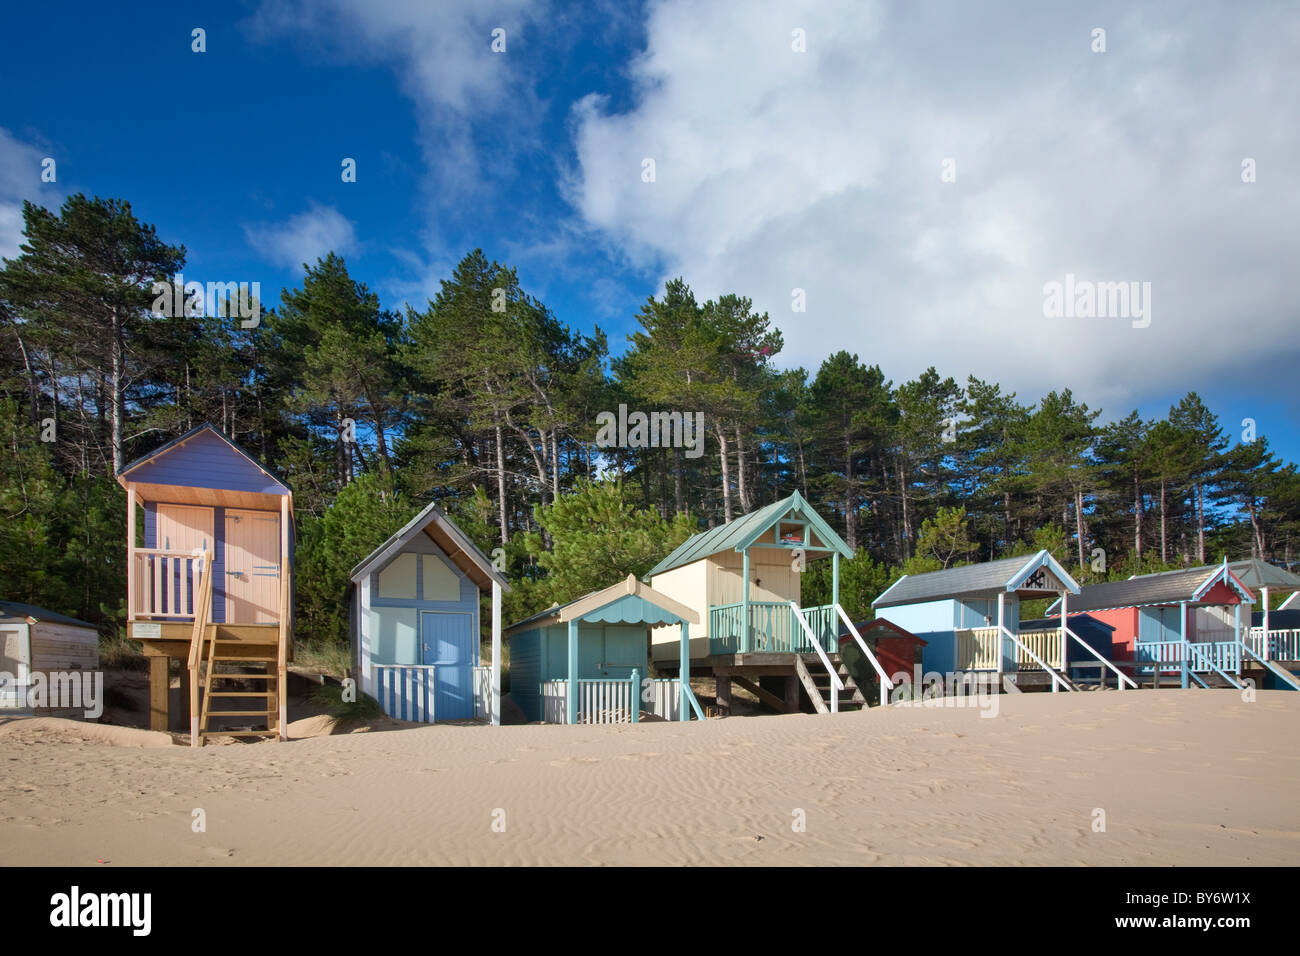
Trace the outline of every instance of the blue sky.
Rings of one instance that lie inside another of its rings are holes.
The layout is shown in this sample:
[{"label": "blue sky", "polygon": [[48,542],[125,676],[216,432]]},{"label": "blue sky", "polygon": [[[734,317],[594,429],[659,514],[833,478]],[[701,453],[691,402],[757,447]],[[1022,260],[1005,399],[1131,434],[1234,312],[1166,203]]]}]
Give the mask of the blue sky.
[{"label": "blue sky", "polygon": [[[833,349],[850,349],[900,383],[932,365],[963,380],[968,373],[1001,382],[1027,400],[1065,385],[1110,417],[1135,408],[1158,415],[1190,389],[1199,390],[1234,436],[1248,416],[1288,460],[1300,459],[1299,322],[1291,274],[1300,258],[1300,131],[1294,106],[1300,19],[1293,5],[1004,4],[827,2],[813,4],[662,2],[573,5],[496,0],[456,3],[267,0],[242,4],[27,4],[6,12],[0,104],[0,255],[14,255],[21,199],[55,205],[71,192],[123,197],[167,239],[188,246],[187,279],[260,282],[268,302],[301,276],[297,262],[336,248],[388,306],[421,305],[460,257],[476,247],[519,268],[522,283],[574,327],[605,327],[617,351],[642,301],[680,273],[703,299],[732,291],[751,296],[787,336],[781,362],[813,368]],[[1153,305],[1149,328],[1116,318],[1045,318],[1042,287],[1069,274],[1101,282],[1151,282]],[[44,156],[58,161],[58,183],[39,183]],[[358,182],[341,182],[342,158],[356,158]],[[206,29],[206,53],[191,52],[192,28]],[[1241,182],[1242,159],[1257,163],[1257,181]],[[792,290],[805,290],[807,312],[792,312]],[[505,29],[506,52],[491,52],[494,28]],[[641,178],[645,157],[656,159],[656,181]],[[1106,50],[1094,50],[1096,28],[1106,29]]]}]

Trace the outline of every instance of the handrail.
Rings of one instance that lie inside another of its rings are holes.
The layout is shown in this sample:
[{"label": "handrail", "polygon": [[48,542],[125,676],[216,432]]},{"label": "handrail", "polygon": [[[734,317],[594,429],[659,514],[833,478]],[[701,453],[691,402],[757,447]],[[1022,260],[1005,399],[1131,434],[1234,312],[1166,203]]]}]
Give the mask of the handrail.
[{"label": "handrail", "polygon": [[838,693],[844,689],[844,684],[838,673],[832,666],[828,657],[822,648],[820,642],[805,619],[799,606],[794,602],[790,600],[789,605],[793,611],[796,619],[803,629],[822,663],[832,680],[831,688],[832,692],[832,712],[838,712]]},{"label": "handrail", "polygon": [[881,684],[881,702],[882,706],[886,703],[887,697],[886,691],[894,689],[894,684],[883,669],[875,655],[869,648],[855,626],[842,607],[837,602],[834,606],[839,616],[848,628],[852,636],[879,676]]},{"label": "handrail", "polygon": [[212,592],[212,553],[205,549],[197,549],[187,556],[200,558],[196,570],[199,576],[199,587],[194,609],[194,621],[188,663],[189,669],[194,670],[199,664],[203,634],[211,614]]},{"label": "handrail", "polygon": [[198,548],[189,551],[175,550],[171,549],[149,548],[138,547],[133,550],[136,555],[147,555],[173,557],[182,557],[189,558],[197,556],[204,549]]},{"label": "handrail", "polygon": [[1067,626],[1063,624],[1065,632],[1111,670],[1120,678],[1119,689],[1124,690],[1124,681],[1128,682],[1134,689],[1138,687],[1137,683],[1121,671],[1111,662],[1105,658],[1095,649],[1081,638]]},{"label": "handrail", "polygon": [[213,557],[211,552],[205,549],[194,549],[198,560],[196,571],[199,577],[194,613],[194,620],[188,664],[191,747],[201,747],[203,740],[200,731],[200,720],[199,679],[202,641],[211,612],[213,582]]},{"label": "handrail", "polygon": [[1245,688],[1234,677],[1228,674],[1216,665],[1212,657],[1204,657],[1201,649],[1202,645],[1198,642],[1185,641],[1184,644],[1188,651],[1196,654],[1202,665],[1208,664],[1209,669],[1213,670],[1226,680],[1236,689],[1240,690]]},{"label": "handrail", "polygon": [[1300,691],[1300,681],[1289,671],[1258,655],[1241,641],[1237,641],[1245,654],[1262,664],[1276,675],[1288,682],[1295,690]]},{"label": "handrail", "polygon": [[999,624],[998,628],[1000,632],[1009,638],[1022,650],[1038,663],[1041,668],[1053,677],[1053,681],[1058,681],[1068,690],[1073,691],[1077,689],[1072,684],[1064,675],[1059,673],[1028,647],[1003,625]]},{"label": "handrail", "polygon": [[684,698],[690,705],[697,718],[702,721],[705,720],[703,711],[690,686],[686,683],[680,683],[682,694]]}]

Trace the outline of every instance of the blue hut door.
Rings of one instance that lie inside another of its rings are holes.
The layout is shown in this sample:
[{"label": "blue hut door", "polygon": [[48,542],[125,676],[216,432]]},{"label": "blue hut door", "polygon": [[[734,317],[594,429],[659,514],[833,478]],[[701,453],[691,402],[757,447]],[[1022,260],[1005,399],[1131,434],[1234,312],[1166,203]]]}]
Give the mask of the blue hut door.
[{"label": "blue hut door", "polygon": [[466,613],[442,612],[421,612],[422,663],[436,667],[434,678],[434,711],[436,720],[474,718],[473,672],[474,655],[472,617]]}]

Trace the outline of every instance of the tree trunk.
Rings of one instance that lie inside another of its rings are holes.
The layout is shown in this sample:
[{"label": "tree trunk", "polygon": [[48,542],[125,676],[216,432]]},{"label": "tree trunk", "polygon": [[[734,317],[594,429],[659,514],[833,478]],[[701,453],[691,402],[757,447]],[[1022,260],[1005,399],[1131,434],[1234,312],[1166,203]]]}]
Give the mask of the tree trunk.
[{"label": "tree trunk", "polygon": [[1202,482],[1197,482],[1196,487],[1197,537],[1197,559],[1199,564],[1205,564],[1205,532],[1204,509],[1204,487]]},{"label": "tree trunk", "polygon": [[729,522],[733,520],[733,510],[730,486],[730,476],[728,444],[723,424],[719,421],[716,429],[719,445],[721,476],[721,485],[724,507],[724,521]]},{"label": "tree trunk", "polygon": [[1167,484],[1166,480],[1162,478],[1160,484],[1160,515],[1161,559],[1162,563],[1167,563],[1167,510],[1166,506],[1167,490]]},{"label": "tree trunk", "polygon": [[1135,520],[1135,528],[1134,549],[1136,555],[1140,560],[1142,553],[1143,510],[1139,478],[1135,470],[1133,485],[1133,501]]},{"label": "tree trunk", "polygon": [[747,483],[745,447],[740,427],[738,424],[735,428],[737,456],[738,491],[742,513],[748,514],[752,509],[752,502]]},{"label": "tree trunk", "polygon": [[1083,495],[1081,490],[1076,490],[1075,505],[1078,565],[1081,570],[1085,567],[1084,558],[1084,546],[1085,530],[1083,516]]},{"label": "tree trunk", "polygon": [[497,485],[499,506],[500,542],[503,547],[507,544],[508,536],[504,451],[503,442],[503,431],[498,415],[496,415],[494,425],[497,465]]},{"label": "tree trunk", "polygon": [[111,332],[110,429],[110,441],[112,464],[114,475],[120,471],[123,463],[124,390],[125,360],[125,338],[122,317],[115,306],[112,311]]},{"label": "tree trunk", "polygon": [[906,473],[901,455],[896,462],[896,470],[899,487],[902,516],[903,544],[903,558],[906,559],[912,555],[913,541],[910,505],[906,482]]}]

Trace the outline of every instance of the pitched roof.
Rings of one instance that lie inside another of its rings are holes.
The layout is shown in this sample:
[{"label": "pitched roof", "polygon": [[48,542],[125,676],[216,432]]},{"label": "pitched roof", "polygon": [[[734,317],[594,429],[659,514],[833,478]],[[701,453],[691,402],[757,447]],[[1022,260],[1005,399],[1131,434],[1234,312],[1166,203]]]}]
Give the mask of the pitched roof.
[{"label": "pitched roof", "polygon": [[239,446],[223,432],[210,423],[203,423],[130,463],[123,466],[116,475],[116,479],[121,486],[126,487],[128,474],[164,456],[185,444],[200,434],[210,433],[264,474],[283,494],[291,494],[290,489],[267,468],[262,462]]},{"label": "pitched roof", "polygon": [[1046,567],[1072,593],[1079,594],[1079,586],[1058,562],[1044,549],[1034,554],[1022,555],[915,575],[905,575],[873,601],[873,607],[881,608],[939,600],[995,594],[999,591],[1049,595],[1059,593],[1055,587],[1034,587],[1030,580],[1036,571]]},{"label": "pitched roof", "polygon": [[691,537],[667,556],[647,574],[648,578],[726,550],[744,550],[779,521],[794,516],[806,519],[823,543],[846,558],[852,558],[854,553],[848,546],[799,493],[795,493],[750,513]]},{"label": "pitched roof", "polygon": [[1264,586],[1281,591],[1300,591],[1300,577],[1290,571],[1257,559],[1249,559],[1229,563],[1230,568],[1235,576],[1247,587],[1258,593]]},{"label": "pitched roof", "polygon": [[[699,623],[699,615],[692,609],[640,582],[632,574],[625,579],[605,589],[586,594],[566,604],[551,607],[511,625],[506,631],[507,635],[541,626],[586,618],[628,597],[635,597],[661,612],[654,616],[657,623],[671,623],[676,622]],[[638,615],[637,624],[647,619],[643,613]]]},{"label": "pitched roof", "polygon": [[[1154,573],[1117,581],[1105,582],[1087,587],[1068,601],[1068,612],[1192,603],[1200,603],[1215,584],[1223,582],[1240,595],[1244,603],[1254,603],[1250,592],[1231,570],[1230,566],[1217,565]],[[1046,609],[1048,614],[1059,614],[1059,600]]]},{"label": "pitched roof", "polygon": [[93,624],[37,606],[24,603],[0,600],[0,616],[7,618],[19,618],[37,622],[59,623],[89,628],[95,628]]},{"label": "pitched roof", "polygon": [[435,503],[431,503],[357,565],[350,574],[350,581],[359,583],[371,572],[386,563],[421,532],[427,533],[459,568],[467,574],[481,590],[488,590],[493,580],[506,591],[511,591],[508,581],[476,546]]}]

